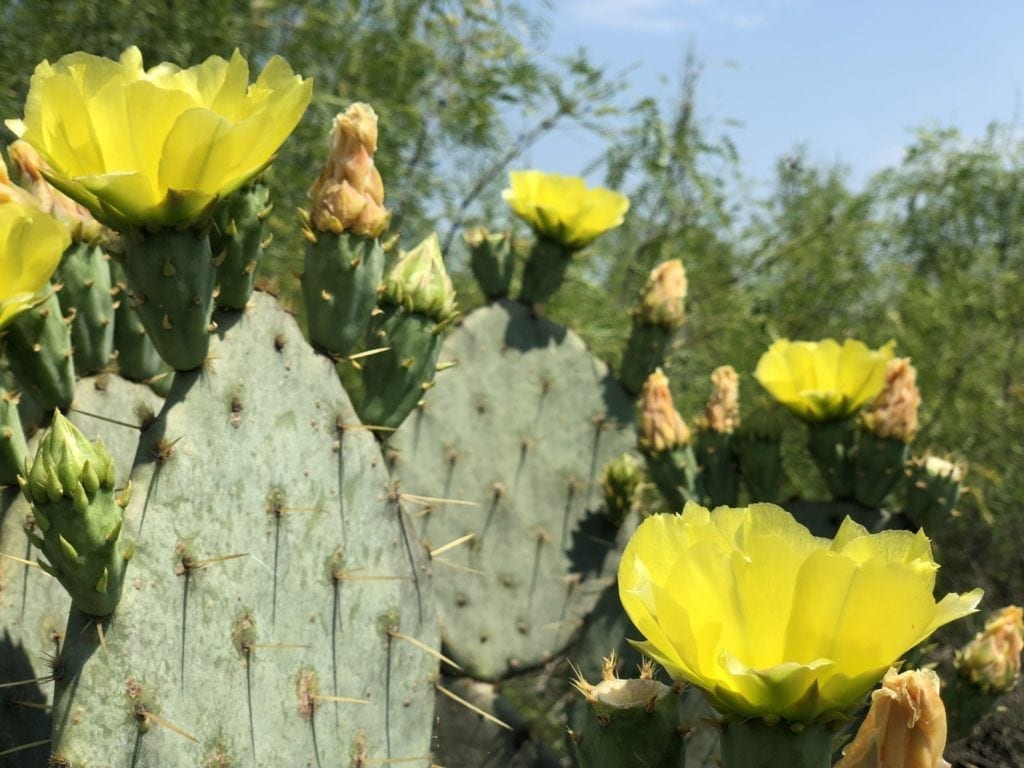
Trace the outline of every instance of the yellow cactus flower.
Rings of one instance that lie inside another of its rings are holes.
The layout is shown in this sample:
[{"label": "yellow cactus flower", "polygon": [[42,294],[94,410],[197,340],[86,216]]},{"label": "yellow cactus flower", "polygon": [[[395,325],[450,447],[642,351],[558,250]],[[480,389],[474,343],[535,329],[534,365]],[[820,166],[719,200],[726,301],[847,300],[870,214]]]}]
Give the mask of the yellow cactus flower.
[{"label": "yellow cactus flower", "polygon": [[46,295],[40,295],[59,263],[64,250],[71,244],[71,234],[65,226],[36,207],[11,198],[0,190],[0,331],[19,313],[39,303]]},{"label": "yellow cactus flower", "polygon": [[1024,652],[1024,609],[1011,604],[992,615],[986,623],[983,631],[978,633],[972,641],[956,655],[956,665],[960,673],[987,692],[1005,692],[1012,688],[1021,670],[1021,657]]},{"label": "yellow cactus flower", "polygon": [[909,671],[901,674],[893,667],[886,674],[880,688],[872,693],[870,709],[852,742],[843,749],[843,756],[835,768],[949,768],[950,764],[942,758],[947,739],[947,723],[945,707],[940,696],[940,679],[933,670],[927,669]]},{"label": "yellow cactus flower", "polygon": [[272,58],[254,83],[249,85],[249,66],[237,49],[229,62],[214,56],[186,70],[167,63],[145,70],[139,48],[126,48],[118,62],[77,51],[52,64],[45,60],[34,69],[23,120],[7,121],[8,127],[33,146],[51,167],[49,182],[88,208],[100,220],[117,229],[135,225],[163,225],[195,223],[207,218],[217,201],[242,186],[270,163],[275,152],[296,126],[311,98],[312,81],[295,75],[281,57]]},{"label": "yellow cactus flower", "polygon": [[535,170],[510,172],[510,188],[503,191],[503,198],[513,211],[533,228],[538,236],[556,242],[570,251],[581,250],[602,234],[620,225],[629,207],[629,200],[625,196],[604,188],[587,189],[583,178],[541,173]]},{"label": "yellow cactus flower", "polygon": [[893,341],[876,350],[871,350],[862,342],[847,338],[841,345],[832,338],[816,342],[781,339],[773,343],[759,361],[754,376],[774,398],[805,420],[815,422],[849,417],[865,404],[875,398],[883,388],[887,363],[893,356]]},{"label": "yellow cactus flower", "polygon": [[713,513],[691,501],[681,515],[659,514],[646,519],[632,536],[621,559],[618,578],[621,603],[645,640],[635,645],[677,679],[685,679],[703,688],[717,708],[744,717],[777,717],[787,721],[809,723],[851,711],[899,657],[944,624],[973,612],[983,593],[979,589],[963,595],[949,594],[936,604],[933,594],[937,565],[932,558],[930,542],[922,532],[890,531],[873,534],[847,517],[833,540],[815,537],[782,508],[766,503],[743,508],[719,507]]}]

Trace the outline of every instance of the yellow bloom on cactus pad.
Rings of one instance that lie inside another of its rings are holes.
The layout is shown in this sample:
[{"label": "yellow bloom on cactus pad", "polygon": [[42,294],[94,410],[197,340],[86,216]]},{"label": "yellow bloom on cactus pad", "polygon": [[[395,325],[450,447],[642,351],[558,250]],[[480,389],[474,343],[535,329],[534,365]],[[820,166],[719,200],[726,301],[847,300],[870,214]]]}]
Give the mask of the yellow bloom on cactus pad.
[{"label": "yellow bloom on cactus pad", "polygon": [[846,339],[841,345],[832,338],[816,342],[781,339],[773,343],[760,359],[754,375],[764,388],[778,401],[807,421],[823,421],[851,416],[866,403],[876,397],[883,388],[887,363],[893,356],[894,343],[890,342],[877,350],[870,349],[861,341]]},{"label": "yellow bloom on cactus pad", "polygon": [[578,250],[587,246],[603,233],[620,225],[629,207],[629,200],[625,196],[604,188],[587,189],[582,178],[531,171],[510,171],[510,188],[503,191],[503,198],[513,211],[533,228],[538,236],[555,242],[570,250]]},{"label": "yellow bloom on cactus pad", "polygon": [[65,249],[70,245],[71,235],[65,226],[33,205],[28,205],[10,198],[0,190],[0,331],[18,314],[35,305],[43,298],[40,294],[58,265]]},{"label": "yellow bloom on cactus pad", "polygon": [[145,70],[139,48],[129,47],[117,62],[81,52],[66,55],[53,64],[43,60],[33,73],[23,119],[7,121],[8,127],[34,147],[53,169],[48,175],[51,183],[88,208],[99,219],[116,228],[142,224],[166,225],[198,222],[207,217],[218,200],[236,190],[262,170],[299,121],[312,95],[312,81],[295,75],[285,61],[274,56],[254,83],[249,85],[249,66],[237,49],[229,62],[217,56],[187,70],[165,63]]},{"label": "yellow bloom on cactus pad", "polygon": [[745,717],[775,716],[790,721],[807,723],[853,710],[896,660],[939,627],[974,611],[983,594],[979,589],[963,595],[949,594],[937,603],[933,595],[937,567],[927,538],[922,532],[890,531],[873,534],[847,517],[833,540],[815,537],[785,510],[769,503],[743,508],[718,508],[713,512],[689,502],[681,515],[659,514],[646,519],[632,536],[621,559],[618,578],[621,603],[645,640],[636,646],[667,669],[674,679],[685,679],[703,688],[717,708]]}]

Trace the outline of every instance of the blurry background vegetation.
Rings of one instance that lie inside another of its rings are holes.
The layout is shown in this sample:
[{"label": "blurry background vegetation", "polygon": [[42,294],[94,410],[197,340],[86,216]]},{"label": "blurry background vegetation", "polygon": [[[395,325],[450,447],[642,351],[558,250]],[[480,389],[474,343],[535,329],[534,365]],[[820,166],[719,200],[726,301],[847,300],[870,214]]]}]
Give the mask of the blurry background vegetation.
[{"label": "blurry background vegetation", "polygon": [[[540,136],[572,126],[603,134],[609,147],[588,172],[632,198],[627,225],[599,241],[548,310],[573,326],[613,365],[628,331],[627,311],[651,266],[665,258],[682,257],[690,278],[689,320],[668,370],[683,415],[701,410],[713,367],[728,362],[747,375],[773,337],[856,336],[876,346],[893,337],[917,367],[924,403],[917,452],[929,448],[970,461],[969,490],[948,528],[931,532],[944,565],[938,591],[984,586],[989,609],[1024,596],[1024,285],[1024,147],[1007,127],[994,125],[984,139],[970,142],[953,131],[932,130],[918,134],[899,165],[878,174],[861,189],[852,189],[842,168],[811,165],[799,150],[778,161],[773,192],[764,199],[737,199],[743,164],[726,137],[711,136],[698,110],[700,63],[692,54],[682,64],[674,102],[623,104],[625,76],[593,67],[585,52],[567,61],[537,55],[547,19],[510,0],[7,0],[0,12],[0,113],[19,117],[33,66],[77,49],[115,57],[129,44],[138,44],[149,64],[167,60],[186,66],[240,46],[256,72],[274,52],[283,55],[296,71],[316,79],[314,103],[271,171],[276,198],[273,245],[264,271],[279,283],[284,298],[293,295],[303,250],[292,219],[321,163],[330,117],[354,100],[370,101],[381,116],[379,164],[395,218],[393,228],[406,248],[437,228],[467,309],[479,298],[466,274],[461,232],[467,223],[514,227],[498,196],[507,171]],[[796,491],[811,495],[820,490],[794,453]],[[759,387],[746,376],[745,402],[758,398]]]}]

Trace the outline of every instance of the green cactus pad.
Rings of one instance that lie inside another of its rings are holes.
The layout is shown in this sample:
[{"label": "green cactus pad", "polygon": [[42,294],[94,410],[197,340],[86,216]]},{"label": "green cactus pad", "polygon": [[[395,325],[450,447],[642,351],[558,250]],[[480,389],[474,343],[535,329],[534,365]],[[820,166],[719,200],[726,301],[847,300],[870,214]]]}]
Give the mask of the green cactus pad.
[{"label": "green cactus pad", "polygon": [[209,326],[213,303],[213,291],[216,274],[208,236],[189,229],[179,231],[166,228],[154,234],[125,236],[123,240],[124,268],[134,308],[160,356],[175,370],[193,370],[200,367],[206,359],[209,345]]},{"label": "green cactus pad", "polygon": [[271,209],[269,202],[269,190],[266,185],[258,182],[246,186],[231,196],[214,212],[214,226],[210,233],[211,249],[217,270],[217,287],[216,306],[221,309],[243,310],[251,295],[254,287],[259,256],[263,248],[263,238],[264,222]]},{"label": "green cactus pad", "polygon": [[35,404],[47,412],[57,408],[64,410],[72,403],[75,382],[70,331],[62,316],[59,302],[55,294],[51,294],[44,302],[17,315],[4,332],[5,353],[17,386],[31,397]]},{"label": "green cactus pad", "polygon": [[125,531],[138,541],[129,581],[116,613],[104,623],[105,651],[100,649],[96,626],[72,610],[63,659],[69,673],[55,691],[53,751],[70,766],[194,768],[213,754],[235,766],[347,766],[416,757],[402,765],[427,768],[437,659],[406,638],[437,648],[438,632],[424,560],[392,491],[377,442],[359,423],[328,361],[305,343],[293,319],[264,294],[256,294],[245,313],[217,313],[209,370],[178,375],[164,409],[143,436],[133,474],[134,493],[126,514]]},{"label": "green cactus pad", "polygon": [[388,306],[373,318],[368,333],[368,345],[371,349],[387,347],[385,351],[361,359],[361,387],[362,397],[357,406],[363,423],[396,429],[416,406],[433,380],[443,340],[435,319],[418,312],[407,312],[403,307]]},{"label": "green cactus pad", "polygon": [[17,398],[11,393],[0,387],[0,486],[16,486],[16,480],[19,473],[23,471],[25,461],[28,455],[25,436],[18,411]]},{"label": "green cactus pad", "polygon": [[59,303],[70,324],[75,370],[80,375],[88,375],[102,371],[110,365],[114,341],[114,305],[109,257],[98,246],[78,242],[65,252],[54,278],[61,286],[58,296]]},{"label": "green cactus pad", "polygon": [[566,647],[614,568],[617,532],[603,513],[599,473],[606,462],[630,448],[635,440],[632,403],[576,335],[548,321],[533,317],[525,305],[504,301],[473,312],[443,345],[441,364],[456,363],[427,394],[422,408],[411,415],[389,441],[402,491],[424,497],[418,517],[421,537],[434,549],[472,533],[473,539],[443,555],[435,567],[435,585],[446,643],[452,655],[473,675],[490,680],[540,664]]},{"label": "green cactus pad", "polygon": [[[3,556],[0,564],[0,684],[46,677],[55,672],[46,661],[59,653],[66,627],[70,598],[59,582],[36,568]],[[140,416],[159,408],[159,399],[146,387],[112,376],[81,379],[77,385],[71,421],[90,436],[102,440],[113,457],[118,477],[127,477],[135,457],[140,431],[132,426]],[[26,744],[51,738],[51,718],[48,706],[52,701],[53,683],[32,683],[3,690],[6,695],[0,697],[0,752]],[[0,552],[32,562],[37,552],[30,545],[24,529],[30,507],[16,487],[0,492]],[[12,754],[8,759],[11,765],[46,765],[51,745],[47,744]],[[38,438],[29,445],[33,455]]]},{"label": "green cactus pad", "polygon": [[134,307],[122,266],[113,260],[110,264],[116,306],[115,315],[115,344],[118,373],[128,380],[150,383],[161,396],[165,396],[173,377],[173,370],[163,361],[149,337]]},{"label": "green cactus pad", "polygon": [[307,247],[302,284],[302,291],[310,339],[315,346],[336,355],[343,356],[350,354],[362,340],[377,300],[377,291],[383,275],[385,256],[379,241],[356,235],[318,232],[315,241]]}]

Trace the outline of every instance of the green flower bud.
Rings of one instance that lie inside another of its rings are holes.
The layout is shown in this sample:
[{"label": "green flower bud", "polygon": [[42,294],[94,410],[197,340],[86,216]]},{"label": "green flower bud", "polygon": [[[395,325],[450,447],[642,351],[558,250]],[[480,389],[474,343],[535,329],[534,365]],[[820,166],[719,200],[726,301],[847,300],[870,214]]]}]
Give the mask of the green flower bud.
[{"label": "green flower bud", "polygon": [[30,531],[30,539],[45,555],[48,561],[38,560],[42,570],[58,579],[67,590],[77,608],[90,615],[103,616],[112,613],[120,597],[126,565],[133,545],[121,546],[120,535],[123,523],[123,506],[114,495],[114,462],[99,440],[91,444],[80,431],[57,411],[51,427],[41,440],[34,461],[26,463],[26,476],[18,478],[23,492],[33,509],[32,516],[42,536]]},{"label": "green flower bud", "polygon": [[630,453],[624,453],[618,458],[608,463],[605,467],[601,481],[605,499],[606,513],[615,525],[620,525],[632,509],[637,489],[643,478],[643,471],[639,462]]},{"label": "green flower bud", "polygon": [[445,269],[438,237],[435,232],[410,251],[402,255],[385,277],[381,293],[381,302],[402,307],[407,311],[421,313],[442,322],[455,314],[455,292],[452,282]]}]

